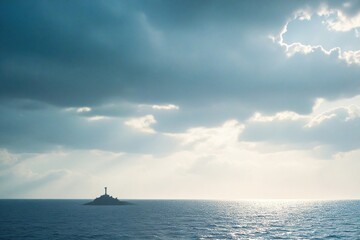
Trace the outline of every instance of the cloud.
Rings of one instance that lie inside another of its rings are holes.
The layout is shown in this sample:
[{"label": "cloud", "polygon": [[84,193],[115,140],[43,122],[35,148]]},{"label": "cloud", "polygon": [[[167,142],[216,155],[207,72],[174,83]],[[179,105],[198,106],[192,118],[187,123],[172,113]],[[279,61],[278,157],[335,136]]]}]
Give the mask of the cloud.
[{"label": "cloud", "polygon": [[179,108],[180,107],[172,104],[167,104],[169,105],[152,105],[152,108],[158,110],[178,110]]},{"label": "cloud", "polygon": [[317,45],[304,44],[300,42],[289,43],[284,40],[284,36],[288,33],[289,26],[292,22],[297,21],[312,21],[312,16],[315,15],[322,17],[322,24],[326,26],[329,31],[339,31],[344,32],[354,30],[355,38],[360,24],[360,12],[356,15],[352,17],[348,17],[345,13],[338,9],[330,9],[326,6],[323,6],[316,11],[309,9],[298,10],[294,13],[291,19],[287,21],[280,32],[278,36],[270,36],[270,39],[274,42],[280,45],[284,49],[287,56],[290,57],[297,53],[308,54],[319,51],[326,55],[331,55],[335,54],[339,60],[344,61],[349,64],[355,64],[360,65],[360,49],[354,50],[343,50],[338,46],[327,49],[321,44]]},{"label": "cloud", "polygon": [[108,119],[108,117],[96,115],[95,116],[87,117],[87,120],[92,121],[96,121]]},{"label": "cloud", "polygon": [[[4,26],[13,30],[4,36],[0,60],[1,72],[1,86],[0,90],[1,110],[0,128],[3,134],[0,138],[0,146],[25,151],[42,151],[51,148],[97,148],[105,150],[125,150],[134,151],[137,147],[132,145],[139,140],[147,151],[154,148],[154,137],[161,142],[169,140],[163,133],[183,134],[190,129],[217,127],[232,118],[241,123],[252,117],[258,121],[268,121],[273,119],[301,118],[311,113],[314,100],[320,98],[331,100],[357,95],[360,88],[358,77],[360,70],[358,66],[347,66],[325,56],[317,50],[312,54],[287,58],[267,38],[268,33],[274,32],[295,9],[303,9],[304,3],[287,3],[282,6],[259,8],[260,2],[249,3],[231,2],[224,5],[216,2],[205,5],[187,2],[182,6],[190,12],[185,16],[179,14],[177,8],[164,2],[152,5],[141,2],[137,3],[127,2],[122,3],[95,1],[84,8],[83,3],[44,3],[40,1],[28,6],[33,17],[26,15],[29,10],[17,1],[1,8],[4,13],[0,15]],[[300,22],[307,22],[311,15],[310,10],[295,13]],[[37,29],[44,29],[47,33],[45,42]],[[308,3],[309,9],[317,9],[314,4]],[[17,14],[23,14],[26,18],[18,20]],[[257,12],[262,18],[255,16],[251,11]],[[46,11],[45,22],[41,16]],[[84,10],[80,15],[75,9]],[[336,59],[336,50],[331,55]],[[214,11],[218,6],[222,11]],[[72,109],[69,113],[63,109]]]},{"label": "cloud", "polygon": [[[66,108],[84,106],[91,108],[94,114],[104,116],[119,114],[127,114],[134,109],[128,106],[146,104],[164,106],[174,102],[185,115],[194,115],[196,123],[176,124],[184,129],[194,126],[200,123],[206,125],[223,122],[227,119],[240,117],[245,118],[254,111],[268,111],[275,112],[287,110],[298,112],[309,111],[313,99],[317,97],[335,98],[339,95],[353,96],[357,82],[355,77],[359,70],[349,69],[313,56],[319,69],[331,69],[335,73],[330,75],[326,84],[318,80],[321,70],[314,76],[313,65],[303,59],[289,61],[266,39],[267,33],[275,32],[291,12],[302,7],[305,3],[294,2],[262,9],[262,1],[252,3],[231,1],[225,5],[212,0],[208,5],[188,2],[183,3],[183,8],[190,12],[184,16],[180,15],[175,7],[163,1],[153,5],[142,2],[135,3],[128,1],[124,3],[96,1],[90,4],[61,2],[55,3],[46,3],[38,1],[25,7],[19,0],[10,4],[3,4],[1,21],[6,29],[13,29],[4,34],[0,61],[2,83],[0,90],[1,99],[28,99]],[[337,76],[346,74],[349,80],[339,88]],[[311,91],[302,91],[302,85],[314,84]],[[293,73],[300,64],[302,68],[301,75],[294,77]],[[112,109],[104,107],[115,103],[122,107]],[[355,61],[352,56],[357,56],[349,52],[348,61]],[[256,12],[263,17],[259,18],[251,12]],[[215,8],[221,8],[222,12],[215,12]],[[18,15],[24,16],[20,21]],[[303,83],[305,77],[309,82]],[[222,113],[213,114],[215,110]],[[45,40],[43,32],[47,32]]]},{"label": "cloud", "polygon": [[310,128],[320,124],[325,121],[328,120],[333,119],[331,118],[337,117],[337,114],[335,113],[337,109],[335,110],[333,110],[326,112],[320,114],[310,119],[306,125],[304,126]]},{"label": "cloud", "polygon": [[18,158],[15,154],[11,154],[7,149],[0,149],[0,167],[2,168],[10,166],[12,166],[18,162]]},{"label": "cloud", "polygon": [[198,150],[200,149],[205,152],[211,152],[221,150],[231,146],[235,142],[239,135],[243,131],[244,126],[236,120],[228,120],[220,126],[212,128],[200,127],[192,128],[188,129],[185,133],[167,133],[167,135],[179,140],[180,140],[183,145],[187,146],[191,146]]},{"label": "cloud", "polygon": [[[54,196],[68,188],[72,189],[67,196],[79,196],[74,183],[97,195],[97,187],[105,181],[120,183],[117,192],[124,190],[129,197],[167,197],[196,196],[231,197],[254,196],[275,196],[280,197],[307,196],[307,189],[316,195],[323,188],[327,196],[333,196],[322,182],[338,184],[330,175],[342,168],[338,176],[343,184],[358,180],[358,176],[347,176],[353,169],[345,164],[354,164],[359,146],[359,113],[360,69],[358,63],[358,25],[359,3],[328,1],[326,8],[313,1],[292,1],[282,0],[277,4],[267,5],[261,0],[247,1],[183,1],[179,4],[162,0],[152,3],[145,1],[97,1],[55,2],[14,0],[10,2],[0,2],[1,41],[0,48],[0,140],[1,176],[0,193],[15,197],[16,193],[7,191],[13,187],[26,188],[26,182],[31,182],[27,196],[41,196],[46,189]],[[269,41],[268,34],[279,32],[279,26],[283,26],[279,34]],[[318,184],[304,183],[302,179],[310,179]],[[324,167],[330,171],[322,178]],[[290,193],[285,196],[280,193],[284,189]]]},{"label": "cloud", "polygon": [[91,108],[89,107],[83,107],[79,108],[76,110],[78,113],[89,112],[91,111]]},{"label": "cloud", "polygon": [[[360,126],[360,106],[353,103],[347,105],[343,105],[347,101],[340,101],[336,104],[323,100],[314,110],[310,115],[301,115],[289,112],[281,112],[271,116],[264,116],[260,113],[256,114],[247,121],[243,132],[240,136],[241,141],[267,142],[270,144],[285,145],[287,149],[316,149],[328,146],[326,158],[339,151],[349,151],[358,149],[360,147],[358,134],[357,130]],[[327,108],[322,107],[321,105],[328,105]]]},{"label": "cloud", "polygon": [[136,118],[132,118],[126,121],[125,120],[125,125],[129,126],[135,129],[145,133],[151,133],[151,134],[155,133],[154,129],[150,128],[150,126],[156,123],[156,120],[153,115],[147,115],[142,117]]},{"label": "cloud", "polygon": [[290,120],[295,121],[305,118],[307,118],[294,112],[285,111],[287,112],[281,112],[277,113],[273,116],[264,116],[260,113],[256,113],[251,117],[249,121],[252,122],[265,122],[280,121]]},{"label": "cloud", "polygon": [[[205,138],[208,145],[204,146],[205,141],[195,141],[191,143],[194,147],[191,151],[183,149],[164,156],[154,156],[146,154],[132,154],[95,150],[65,150],[29,155],[19,155],[20,163],[15,167],[4,172],[0,170],[0,178],[8,181],[0,181],[0,197],[11,197],[24,198],[28,197],[67,198],[92,198],[100,194],[104,185],[108,186],[112,195],[122,198],[170,198],[174,199],[185,198],[199,199],[288,198],[341,198],[358,197],[356,190],[359,186],[358,161],[359,151],[337,153],[332,161],[325,161],[314,158],[309,150],[290,150],[275,152],[261,152],[256,150],[257,146],[250,146],[231,137],[227,138],[226,142],[227,148],[219,147],[222,145],[213,144],[212,139],[216,136],[224,136],[239,128],[239,123],[231,122],[212,128],[201,130],[210,133]],[[206,149],[210,150],[215,146],[223,151],[203,151]]]},{"label": "cloud", "polygon": [[[4,148],[20,153],[26,152],[35,153],[59,150],[60,149],[97,149],[109,151],[115,151],[151,153],[155,155],[160,155],[173,150],[177,145],[175,141],[169,137],[161,134],[156,134],[154,130],[149,130],[154,123],[151,117],[145,118],[145,125],[140,129],[128,126],[125,122],[136,117],[102,116],[94,114],[91,112],[79,114],[75,111],[66,111],[62,108],[51,106],[41,107],[35,110],[22,110],[22,108],[15,107],[4,104],[0,106],[0,130],[2,134],[0,136],[0,145]],[[144,134],[144,130],[153,132],[153,134]],[[144,126],[149,123],[148,127]]]},{"label": "cloud", "polygon": [[[345,31],[357,30],[357,28],[360,28],[360,12],[353,16],[347,16],[342,10],[338,9],[330,9],[326,6],[324,6],[318,10],[317,13],[320,16],[325,16],[324,23],[327,27],[329,30],[347,32]],[[351,7],[351,2],[344,6],[347,8]]]}]

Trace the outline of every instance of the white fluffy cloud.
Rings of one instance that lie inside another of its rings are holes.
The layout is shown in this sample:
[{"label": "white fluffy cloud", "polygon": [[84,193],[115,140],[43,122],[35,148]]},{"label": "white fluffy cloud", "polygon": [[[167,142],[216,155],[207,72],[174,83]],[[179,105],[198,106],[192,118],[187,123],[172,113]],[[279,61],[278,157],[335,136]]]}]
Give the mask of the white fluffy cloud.
[{"label": "white fluffy cloud", "polygon": [[306,119],[307,117],[294,112],[286,111],[284,112],[280,112],[270,116],[265,116],[258,112],[253,115],[250,119],[249,121],[254,122],[271,122],[276,120],[281,121],[289,120],[294,121],[300,120],[302,119]]},{"label": "white fluffy cloud", "polygon": [[[324,23],[328,28],[329,30],[347,32],[345,31],[357,30],[360,26],[360,13],[355,14],[357,15],[351,16],[347,16],[342,10],[338,9],[330,9],[326,6],[322,6],[316,13],[320,16],[324,16]],[[344,6],[347,8],[351,8],[351,2]]]},{"label": "white fluffy cloud", "polygon": [[331,155],[339,151],[347,151],[356,149],[360,147],[359,142],[359,134],[358,130],[360,126],[360,95],[353,98],[333,101],[317,100],[314,105],[313,112],[307,115],[302,115],[292,112],[280,112],[273,115],[264,115],[257,113],[248,120],[245,125],[244,132],[239,138],[246,141],[265,142],[271,144],[286,145],[288,149],[295,148],[309,149],[309,148],[326,150],[327,154],[326,157],[331,159]]},{"label": "white fluffy cloud", "polygon": [[135,118],[131,118],[124,122],[125,124],[126,125],[131,127],[142,132],[147,133],[155,133],[155,130],[150,127],[152,125],[156,123],[157,122],[154,116],[152,115],[146,115],[146,116]]},{"label": "white fluffy cloud", "polygon": [[166,105],[152,105],[152,108],[158,110],[178,110],[179,108],[180,107],[172,104],[168,104]]},{"label": "white fluffy cloud", "polygon": [[90,112],[91,110],[91,108],[89,107],[80,107],[82,108],[78,108],[76,111],[80,113],[86,112]]}]

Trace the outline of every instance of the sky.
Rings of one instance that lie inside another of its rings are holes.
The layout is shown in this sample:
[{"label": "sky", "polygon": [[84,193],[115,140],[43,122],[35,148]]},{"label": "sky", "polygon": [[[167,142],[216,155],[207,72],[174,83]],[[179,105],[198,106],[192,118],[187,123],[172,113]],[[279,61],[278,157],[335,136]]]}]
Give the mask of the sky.
[{"label": "sky", "polygon": [[0,198],[93,198],[103,193],[103,187],[107,186],[109,194],[126,199],[359,199],[360,193],[360,3],[356,1],[293,1],[281,0],[274,3],[265,0],[229,1],[197,0],[181,1],[93,0],[35,1],[7,0],[0,3]]}]

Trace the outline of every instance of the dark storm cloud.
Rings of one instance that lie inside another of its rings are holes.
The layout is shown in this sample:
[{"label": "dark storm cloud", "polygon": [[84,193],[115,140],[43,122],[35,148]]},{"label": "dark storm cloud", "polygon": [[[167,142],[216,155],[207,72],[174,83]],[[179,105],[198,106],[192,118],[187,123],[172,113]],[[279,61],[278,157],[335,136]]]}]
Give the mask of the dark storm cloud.
[{"label": "dark storm cloud", "polygon": [[[137,102],[174,102],[187,105],[193,104],[203,105],[235,99],[251,102],[251,106],[260,108],[283,109],[291,107],[300,111],[309,110],[309,100],[318,95],[333,95],[338,88],[327,83],[311,81],[313,65],[305,63],[301,68],[302,78],[292,73],[297,70],[299,62],[287,63],[280,49],[276,49],[266,36],[271,33],[276,33],[293,11],[304,5],[297,2],[286,2],[281,8],[279,4],[268,5],[261,1],[244,2],[230,1],[225,3],[218,1],[203,1],[175,2],[159,1],[148,3],[144,1],[127,1],[123,2],[101,1],[64,1],[58,2],[50,1],[12,2],[1,2],[1,86],[0,95],[4,98],[30,98],[58,105],[72,106],[95,105],[114,98]],[[299,85],[312,84],[313,91],[299,91]],[[328,65],[318,67],[328,68]],[[288,99],[285,103],[282,98]]]},{"label": "dark storm cloud", "polygon": [[[103,115],[121,117],[143,115],[137,109],[137,104],[175,104],[181,106],[179,111],[157,113],[158,124],[153,127],[158,130],[171,132],[201,125],[216,125],[230,118],[245,119],[256,111],[268,113],[285,110],[290,110],[302,113],[310,112],[314,100],[319,97],[330,99],[354,95],[359,92],[360,84],[357,77],[360,73],[359,66],[349,66],[333,57],[321,54],[301,55],[287,58],[282,49],[268,38],[269,34],[277,34],[294,11],[303,7],[320,5],[311,1],[281,1],[270,5],[268,1],[57,1],[1,1],[0,6],[0,88],[1,112],[0,125],[1,133],[0,142],[1,146],[27,149],[58,145],[79,148],[97,148],[121,150],[134,149],[158,135],[142,136],[125,128],[118,129],[122,140],[114,141],[120,137],[113,130],[118,123],[94,123],[89,127],[79,115],[64,114],[63,108],[89,106],[94,110],[82,116]],[[147,152],[155,148],[155,144],[143,145]],[[330,3],[341,7],[341,1]]]}]

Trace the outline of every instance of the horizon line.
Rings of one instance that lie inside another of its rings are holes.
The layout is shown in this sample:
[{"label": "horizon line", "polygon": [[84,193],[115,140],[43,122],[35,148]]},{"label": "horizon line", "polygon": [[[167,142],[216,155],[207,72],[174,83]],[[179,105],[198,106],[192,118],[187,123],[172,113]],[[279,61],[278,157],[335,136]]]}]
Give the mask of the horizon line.
[{"label": "horizon line", "polygon": [[[253,198],[231,199],[220,199],[212,198],[214,199],[208,198],[117,198],[120,200],[145,200],[143,201],[150,200],[166,200],[170,201],[172,200],[177,201],[175,200],[192,201],[353,201],[360,200],[360,198]],[[94,198],[0,198],[0,202],[2,200],[90,200]]]}]

